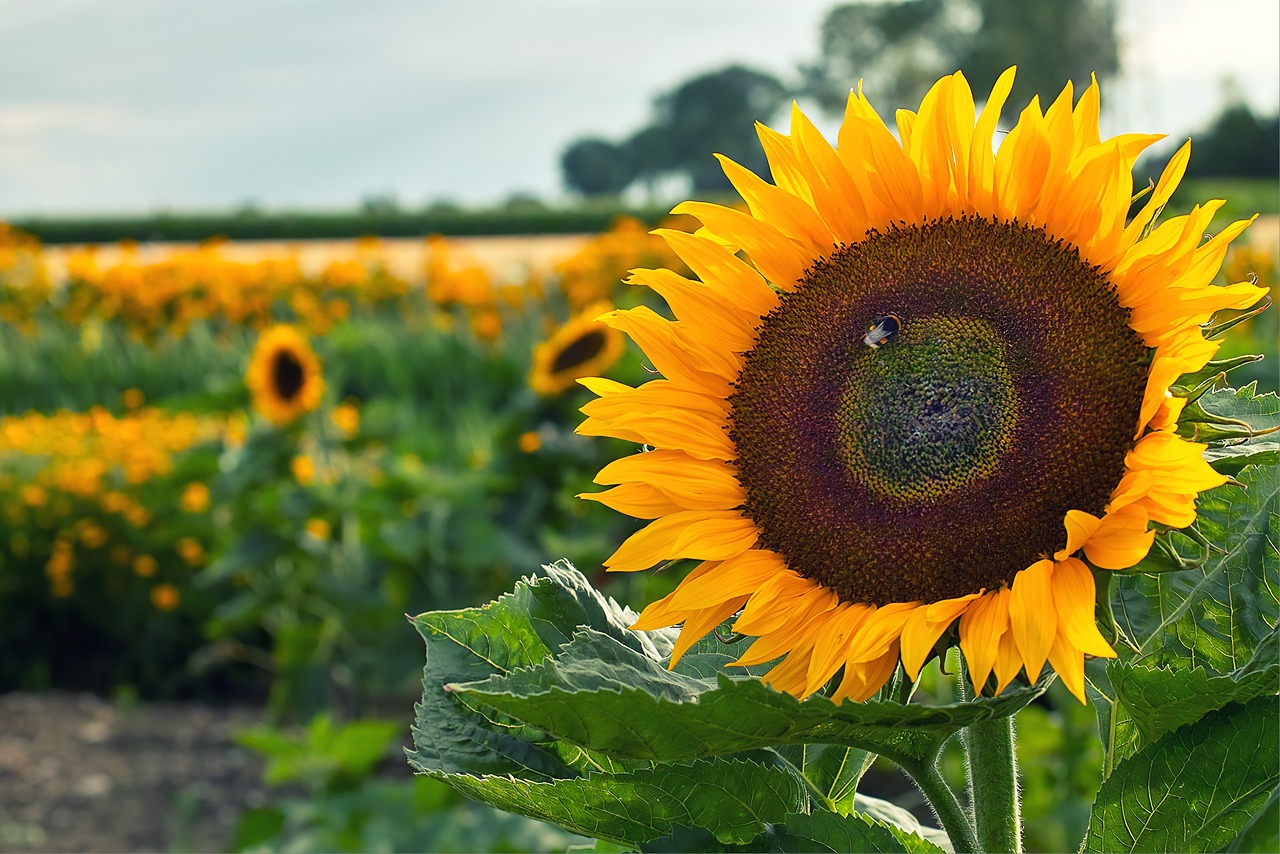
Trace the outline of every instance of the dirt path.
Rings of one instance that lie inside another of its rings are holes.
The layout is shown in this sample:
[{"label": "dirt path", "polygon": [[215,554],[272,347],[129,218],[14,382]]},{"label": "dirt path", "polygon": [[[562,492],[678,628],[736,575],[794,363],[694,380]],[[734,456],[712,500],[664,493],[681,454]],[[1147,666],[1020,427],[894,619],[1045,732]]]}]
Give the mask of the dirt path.
[{"label": "dirt path", "polygon": [[228,851],[240,811],[263,803],[262,763],[255,755],[231,742],[234,732],[260,722],[260,711],[243,707],[215,708],[191,703],[155,703],[122,708],[90,695],[53,693],[0,695],[0,851],[69,852]]}]

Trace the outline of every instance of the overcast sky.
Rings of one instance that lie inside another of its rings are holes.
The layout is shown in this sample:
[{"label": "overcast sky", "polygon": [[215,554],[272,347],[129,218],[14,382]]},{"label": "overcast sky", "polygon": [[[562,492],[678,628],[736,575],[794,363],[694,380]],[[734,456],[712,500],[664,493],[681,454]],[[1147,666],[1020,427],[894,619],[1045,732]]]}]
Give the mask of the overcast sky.
[{"label": "overcast sky", "polygon": [[[820,23],[832,0],[364,0],[220,0],[201,3],[163,0],[0,0],[0,215],[227,208],[251,202],[269,207],[350,206],[369,194],[392,194],[407,206],[441,198],[484,204],[521,190],[553,198],[561,194],[558,157],[567,142],[587,133],[619,138],[645,123],[652,96],[700,72],[738,61],[792,79],[797,64],[816,56]],[[1122,0],[1126,77],[1103,92],[1109,133],[1137,130],[1187,135],[1217,113],[1224,78],[1236,78],[1255,109],[1272,112],[1280,99],[1280,3],[1275,0]]]}]

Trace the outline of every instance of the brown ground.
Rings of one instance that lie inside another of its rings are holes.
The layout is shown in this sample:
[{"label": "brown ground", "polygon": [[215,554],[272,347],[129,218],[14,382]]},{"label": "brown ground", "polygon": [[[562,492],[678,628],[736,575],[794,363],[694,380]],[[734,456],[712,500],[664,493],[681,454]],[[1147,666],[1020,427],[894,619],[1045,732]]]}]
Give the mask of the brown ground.
[{"label": "brown ground", "polygon": [[219,851],[229,849],[237,817],[244,808],[264,803],[261,759],[230,741],[234,733],[261,720],[260,710],[246,707],[217,708],[191,703],[151,703],[124,708],[90,695],[53,693],[0,695],[0,851],[72,852]]}]

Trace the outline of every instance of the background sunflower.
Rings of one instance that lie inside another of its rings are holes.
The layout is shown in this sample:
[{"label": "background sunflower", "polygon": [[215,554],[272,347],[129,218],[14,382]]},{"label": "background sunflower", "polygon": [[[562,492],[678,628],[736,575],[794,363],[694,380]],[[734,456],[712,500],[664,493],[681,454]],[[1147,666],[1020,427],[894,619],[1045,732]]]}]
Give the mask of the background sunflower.
[{"label": "background sunflower", "polygon": [[261,335],[251,357],[245,379],[252,395],[254,408],[276,425],[285,427],[307,412],[315,410],[320,404],[325,387],[320,362],[303,333],[295,327],[287,324],[277,324],[265,330]]}]

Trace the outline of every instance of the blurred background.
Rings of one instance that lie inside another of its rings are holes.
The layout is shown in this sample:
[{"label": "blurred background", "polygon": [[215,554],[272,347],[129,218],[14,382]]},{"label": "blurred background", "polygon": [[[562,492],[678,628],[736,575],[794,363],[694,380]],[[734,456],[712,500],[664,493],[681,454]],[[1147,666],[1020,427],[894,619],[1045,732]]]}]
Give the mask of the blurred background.
[{"label": "blurred background", "polygon": [[[403,758],[423,652],[404,614],[485,603],[542,563],[566,557],[617,598],[637,608],[672,589],[670,574],[605,578],[600,563],[639,523],[574,497],[625,443],[575,436],[585,374],[639,383],[649,376],[637,350],[592,319],[612,306],[662,305],[622,281],[630,268],[681,265],[649,228],[693,226],[666,213],[685,197],[729,199],[712,151],[767,174],[752,122],[786,130],[793,99],[833,136],[849,87],[860,81],[883,115],[915,104],[938,75],[962,68],[979,98],[1008,64],[1020,66],[1004,128],[1033,95],[1052,100],[1068,78],[1081,90],[1095,73],[1102,86],[1103,133],[1168,132],[1137,165],[1134,186],[1143,186],[1187,137],[1194,139],[1190,171],[1168,214],[1209,198],[1229,199],[1214,225],[1261,214],[1227,259],[1222,280],[1277,282],[1280,251],[1280,5],[1271,0],[914,0],[852,3],[727,0],[620,2],[226,2],[217,4],[68,0],[54,4],[4,3],[0,44],[0,384],[0,846],[3,850],[559,850],[585,841],[527,819],[490,813],[429,780],[412,780]],[[1099,778],[1093,714],[1061,692],[1022,713],[1023,761],[1029,851],[1075,849]],[[1234,328],[1222,354],[1267,353],[1231,379],[1277,389],[1275,309]],[[904,779],[882,768],[866,784],[911,809],[923,807]],[[296,333],[283,352],[254,351],[262,332],[283,323]],[[272,380],[254,396],[244,377],[255,362]]]}]

